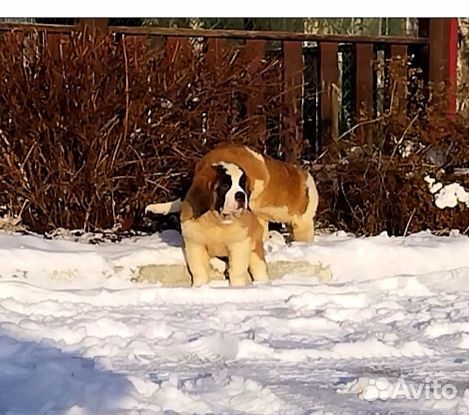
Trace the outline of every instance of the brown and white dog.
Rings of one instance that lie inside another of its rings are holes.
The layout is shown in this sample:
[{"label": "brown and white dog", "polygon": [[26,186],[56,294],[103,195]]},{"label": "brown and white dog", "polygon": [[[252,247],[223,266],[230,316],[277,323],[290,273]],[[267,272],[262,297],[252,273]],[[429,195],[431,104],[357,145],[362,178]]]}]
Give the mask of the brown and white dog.
[{"label": "brown and white dog", "polygon": [[[269,222],[285,223],[290,229],[294,241],[309,241],[314,239],[314,218],[318,204],[318,192],[312,176],[307,172],[289,163],[284,162],[265,156],[243,145],[221,144],[206,154],[200,162],[207,166],[219,163],[231,163],[240,167],[246,175],[247,187],[250,194],[249,203],[249,208],[256,216],[263,228],[263,237],[264,241],[269,238],[268,227]],[[165,214],[181,211],[183,203],[180,199],[170,202],[147,205],[146,212]]]},{"label": "brown and white dog", "polygon": [[254,281],[268,281],[267,267],[264,258],[263,237],[263,229],[254,214],[247,209],[249,194],[247,187],[245,174],[240,167],[233,163],[217,161],[213,163],[209,160],[204,159],[197,164],[191,186],[180,207],[181,230],[184,243],[184,251],[188,268],[192,276],[192,282],[194,286],[200,286],[207,283],[209,279],[209,266],[210,258],[217,257],[228,257],[228,275],[231,286],[241,286],[245,285],[249,276],[248,270]]}]

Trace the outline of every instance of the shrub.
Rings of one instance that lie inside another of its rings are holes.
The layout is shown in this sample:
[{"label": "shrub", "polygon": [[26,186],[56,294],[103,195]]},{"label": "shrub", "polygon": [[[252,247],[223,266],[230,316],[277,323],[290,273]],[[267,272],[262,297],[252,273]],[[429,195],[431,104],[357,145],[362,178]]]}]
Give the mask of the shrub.
[{"label": "shrub", "polygon": [[111,35],[85,38],[80,34],[63,35],[57,48],[47,44],[52,37],[30,33],[13,32],[0,34],[0,65],[2,72],[0,83],[0,150],[2,157],[0,164],[0,205],[8,205],[12,213],[21,215],[24,224],[34,231],[43,232],[59,227],[92,230],[111,227],[121,220],[129,227],[140,217],[146,204],[173,196],[196,159],[220,140],[263,143],[250,135],[249,120],[243,113],[246,101],[260,85],[264,86],[266,103],[262,110],[265,115],[279,113],[279,64],[274,58],[261,62],[259,71],[252,71],[246,57],[235,48],[213,59],[213,55],[200,54],[189,42],[173,42],[173,48],[144,37],[126,37],[117,42]]},{"label": "shrub", "polygon": [[[149,203],[175,197],[187,178],[196,160],[220,141],[246,143],[275,157],[282,152],[283,143],[279,136],[283,84],[281,63],[272,53],[254,70],[248,56],[238,47],[218,53],[203,53],[204,43],[189,41],[163,40],[124,36],[120,41],[109,34],[86,38],[81,34],[47,36],[32,32],[0,33],[0,153],[0,208],[11,216],[18,215],[29,229],[40,233],[62,228],[90,231],[111,228],[119,222],[126,229],[142,227],[144,207]],[[443,113],[434,95],[429,106],[424,102],[428,94],[409,84],[412,95],[406,117],[399,108],[391,108],[385,116],[377,119],[368,132],[373,136],[358,140],[352,131],[332,143],[311,166],[321,195],[317,217],[320,223],[364,235],[386,232],[395,236],[424,229],[468,231],[469,209],[462,204],[452,209],[438,209],[424,179],[428,174],[446,183],[456,180],[468,188],[468,175],[458,175],[456,168],[469,166],[467,121],[450,121]],[[263,89],[263,106],[256,109],[254,117],[266,117],[268,126],[266,141],[257,136],[255,119],[246,116],[249,99]],[[176,226],[170,218],[160,220],[161,226]],[[397,73],[390,68],[391,77],[398,83]]]},{"label": "shrub", "polygon": [[[469,163],[468,144],[469,130],[464,120],[451,121],[439,112],[430,111],[412,119],[394,115],[383,121],[379,127],[386,131],[381,144],[356,146],[354,139],[344,139],[332,144],[320,162],[314,167],[320,198],[318,213],[318,219],[325,226],[330,226],[352,232],[358,235],[373,235],[385,231],[390,235],[401,235],[426,229],[448,233],[452,228],[467,233],[469,229],[469,208],[462,203],[453,208],[439,209],[424,177],[430,176],[445,184],[456,181],[469,190],[469,176],[467,170]],[[466,168],[465,173],[459,174],[460,168]]]}]

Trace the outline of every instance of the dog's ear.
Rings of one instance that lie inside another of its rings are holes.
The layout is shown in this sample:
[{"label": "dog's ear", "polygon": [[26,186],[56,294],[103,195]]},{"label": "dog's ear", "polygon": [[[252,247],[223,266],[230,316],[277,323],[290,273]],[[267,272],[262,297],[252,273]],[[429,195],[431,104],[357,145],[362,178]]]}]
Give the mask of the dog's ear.
[{"label": "dog's ear", "polygon": [[210,210],[212,203],[212,194],[206,186],[195,186],[193,189],[194,191],[191,198],[190,197],[190,202],[192,209],[193,218],[196,219],[198,218]]},{"label": "dog's ear", "polygon": [[196,167],[196,173],[193,181],[186,198],[192,208],[191,217],[196,219],[213,208],[214,202],[214,192],[213,192],[217,177],[215,169],[212,167],[201,167],[200,165]]},{"label": "dog's ear", "polygon": [[251,194],[254,188],[254,185],[255,181],[250,175],[249,177],[246,173],[246,190],[249,195]]},{"label": "dog's ear", "polygon": [[194,175],[197,175],[204,167],[204,165],[203,160],[198,160],[195,165],[194,168]]}]

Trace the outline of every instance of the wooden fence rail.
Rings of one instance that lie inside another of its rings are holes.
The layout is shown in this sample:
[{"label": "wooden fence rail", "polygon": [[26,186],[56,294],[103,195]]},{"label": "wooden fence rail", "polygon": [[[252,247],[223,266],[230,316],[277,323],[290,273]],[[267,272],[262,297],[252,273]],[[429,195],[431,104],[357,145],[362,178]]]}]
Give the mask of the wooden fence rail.
[{"label": "wooden fence rail", "polygon": [[[283,157],[290,161],[297,161],[301,154],[303,143],[308,140],[313,151],[308,155],[313,156],[329,142],[339,136],[339,123],[341,102],[338,98],[341,92],[339,85],[344,88],[339,61],[341,47],[345,45],[352,48],[351,94],[353,101],[351,114],[353,123],[362,123],[363,127],[357,129],[357,140],[363,142],[370,136],[367,122],[377,115],[376,88],[376,71],[373,64],[380,49],[387,58],[400,58],[407,62],[408,56],[415,55],[414,64],[422,69],[424,79],[438,85],[447,84],[447,110],[451,115],[455,110],[455,79],[457,36],[455,29],[455,19],[419,19],[419,37],[355,36],[233,30],[200,30],[154,27],[109,27],[107,19],[78,19],[76,26],[0,23],[0,31],[13,31],[34,30],[46,32],[50,46],[57,47],[61,37],[75,31],[91,32],[96,31],[107,32],[119,35],[156,37],[165,39],[168,52],[177,53],[177,46],[194,38],[202,38],[207,40],[207,54],[215,59],[227,48],[233,48],[232,39],[238,40],[252,64],[249,70],[256,71],[269,50],[269,43],[276,42],[282,46],[275,51],[282,62],[284,92],[282,96],[284,107],[280,129],[284,147]],[[266,140],[267,120],[260,109],[263,103],[262,84],[248,99],[246,105],[247,115],[252,119],[250,136],[255,140]],[[399,83],[393,92],[398,110],[404,114],[407,108],[405,88],[406,67],[404,64],[399,75]],[[304,42],[314,43],[313,47],[305,47]]]}]

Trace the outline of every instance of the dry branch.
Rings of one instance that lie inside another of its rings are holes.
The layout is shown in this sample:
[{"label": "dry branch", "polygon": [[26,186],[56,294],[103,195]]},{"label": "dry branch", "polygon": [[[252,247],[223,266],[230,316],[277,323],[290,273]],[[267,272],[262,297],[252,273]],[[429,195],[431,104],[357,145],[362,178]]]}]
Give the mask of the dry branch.
[{"label": "dry branch", "polygon": [[61,227],[70,229],[81,228],[92,230],[112,227],[119,221],[136,227],[142,220],[143,207],[150,202],[175,197],[184,181],[188,180],[194,161],[220,141],[256,143],[257,137],[249,137],[252,120],[243,115],[246,101],[253,91],[253,85],[261,85],[265,91],[262,116],[277,119],[282,110],[281,87],[281,68],[276,58],[267,58],[260,63],[258,72],[250,71],[245,57],[236,50],[224,52],[214,60],[195,54],[189,42],[178,43],[178,54],[171,52],[164,44],[152,45],[149,40],[125,35],[117,42],[111,34],[88,37],[78,34],[56,36],[60,48],[46,36],[35,36],[35,59],[28,59],[25,67],[24,39],[31,34],[27,32],[2,32],[0,36],[0,65],[3,75],[0,81],[0,152],[6,155],[0,163],[0,204],[8,205],[13,215],[22,212],[23,223],[33,230],[42,232]]}]

